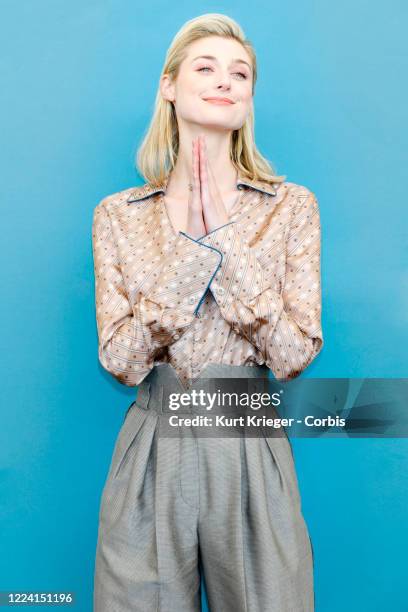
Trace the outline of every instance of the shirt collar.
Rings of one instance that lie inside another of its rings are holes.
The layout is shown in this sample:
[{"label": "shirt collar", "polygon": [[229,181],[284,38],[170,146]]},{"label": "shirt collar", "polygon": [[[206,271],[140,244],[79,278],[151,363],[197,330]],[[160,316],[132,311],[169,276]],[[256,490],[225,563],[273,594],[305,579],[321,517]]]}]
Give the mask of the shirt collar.
[{"label": "shirt collar", "polygon": [[[166,193],[167,186],[169,177],[168,176],[158,185],[154,185],[147,183],[139,187],[134,188],[127,199],[128,203],[144,199],[156,193],[161,192]],[[277,192],[276,187],[267,182],[259,180],[253,180],[239,173],[238,172],[237,184],[237,188],[240,189],[244,186],[254,189],[272,196],[276,196]],[[277,181],[276,186],[281,182],[282,181]]]}]

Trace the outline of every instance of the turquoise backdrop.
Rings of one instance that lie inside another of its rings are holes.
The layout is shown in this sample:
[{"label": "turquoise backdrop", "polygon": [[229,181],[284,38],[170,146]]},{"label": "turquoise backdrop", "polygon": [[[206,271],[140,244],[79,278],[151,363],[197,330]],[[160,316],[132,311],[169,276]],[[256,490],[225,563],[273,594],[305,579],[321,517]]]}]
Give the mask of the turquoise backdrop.
[{"label": "turquoise backdrop", "polygon": [[[259,77],[255,99],[257,144],[262,151],[290,181],[305,185],[317,194],[321,216],[324,350],[305,373],[305,377],[406,377],[408,336],[407,211],[406,169],[407,165],[407,4],[399,0],[389,2],[301,0],[276,3],[257,1],[175,3],[85,0],[24,2],[4,1],[2,7],[1,186],[3,263],[2,334],[2,411],[0,449],[0,590],[75,591],[78,611],[90,611],[99,501],[114,443],[125,411],[137,392],[116,382],[98,365],[91,235],[93,209],[104,196],[143,182],[134,169],[134,154],[149,120],[165,53],[175,33],[187,19],[208,12],[223,12],[239,21],[258,51]],[[316,612],[406,611],[407,490],[408,456],[407,439],[293,440],[305,518],[315,547]]]}]

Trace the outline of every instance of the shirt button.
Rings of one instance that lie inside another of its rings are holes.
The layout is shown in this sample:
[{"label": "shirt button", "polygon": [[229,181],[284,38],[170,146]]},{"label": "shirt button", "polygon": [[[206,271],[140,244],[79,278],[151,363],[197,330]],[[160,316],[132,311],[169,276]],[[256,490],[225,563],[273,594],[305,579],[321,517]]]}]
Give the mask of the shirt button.
[{"label": "shirt button", "polygon": [[225,291],[223,287],[218,287],[217,290],[217,294],[220,295],[224,295]]},{"label": "shirt button", "polygon": [[180,335],[176,333],[176,335],[175,333],[173,337],[176,341],[177,340],[180,338]]},{"label": "shirt button", "polygon": [[189,304],[195,304],[196,300],[197,299],[193,296],[190,296],[188,300]]}]

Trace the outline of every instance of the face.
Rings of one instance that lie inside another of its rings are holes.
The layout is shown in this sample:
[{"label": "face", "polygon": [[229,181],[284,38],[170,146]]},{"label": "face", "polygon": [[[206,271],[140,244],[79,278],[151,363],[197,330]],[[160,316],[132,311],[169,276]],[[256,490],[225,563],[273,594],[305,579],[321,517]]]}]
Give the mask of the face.
[{"label": "face", "polygon": [[178,77],[174,83],[164,74],[162,84],[162,93],[166,99],[173,101],[179,123],[183,121],[214,129],[231,130],[237,130],[244,124],[247,117],[252,108],[252,66],[250,57],[242,45],[235,40],[214,36],[210,36],[196,41],[189,46],[187,56],[180,65]]}]

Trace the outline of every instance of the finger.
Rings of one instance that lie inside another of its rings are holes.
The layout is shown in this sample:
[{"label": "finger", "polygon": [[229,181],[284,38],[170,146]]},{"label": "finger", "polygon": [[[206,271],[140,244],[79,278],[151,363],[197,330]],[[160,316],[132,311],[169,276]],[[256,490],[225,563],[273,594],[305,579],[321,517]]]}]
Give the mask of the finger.
[{"label": "finger", "polygon": [[216,181],[212,165],[208,157],[207,152],[206,143],[204,143],[205,168],[208,190],[209,193],[215,202],[221,199],[221,195]]},{"label": "finger", "polygon": [[200,137],[200,171],[201,193],[203,202],[207,203],[209,200],[209,191],[208,170],[208,166],[207,155],[204,136]]},{"label": "finger", "polygon": [[204,223],[200,191],[199,168],[199,162],[198,143],[197,139],[193,139],[192,146],[192,177],[191,190],[189,190],[188,213],[188,220],[187,224],[189,232],[191,232],[193,236],[198,237],[206,233],[206,227]]},{"label": "finger", "polygon": [[203,136],[204,141],[202,148],[203,152],[202,156],[203,162],[201,165],[201,184],[202,202],[204,213],[206,218],[213,215],[220,218],[224,218],[227,216],[227,212],[224,203],[217,185],[212,167],[207,154],[205,141]]},{"label": "finger", "polygon": [[203,137],[203,155],[205,163],[205,167],[204,167],[207,183],[208,188],[211,193],[212,190],[214,186],[215,188],[215,181],[214,174],[212,170],[212,167],[208,158],[207,151],[206,142],[204,136]]},{"label": "finger", "polygon": [[192,186],[191,199],[194,209],[199,210],[201,209],[200,180],[199,177],[199,163],[198,144],[196,139],[193,139],[192,146],[192,161],[193,177]]}]

